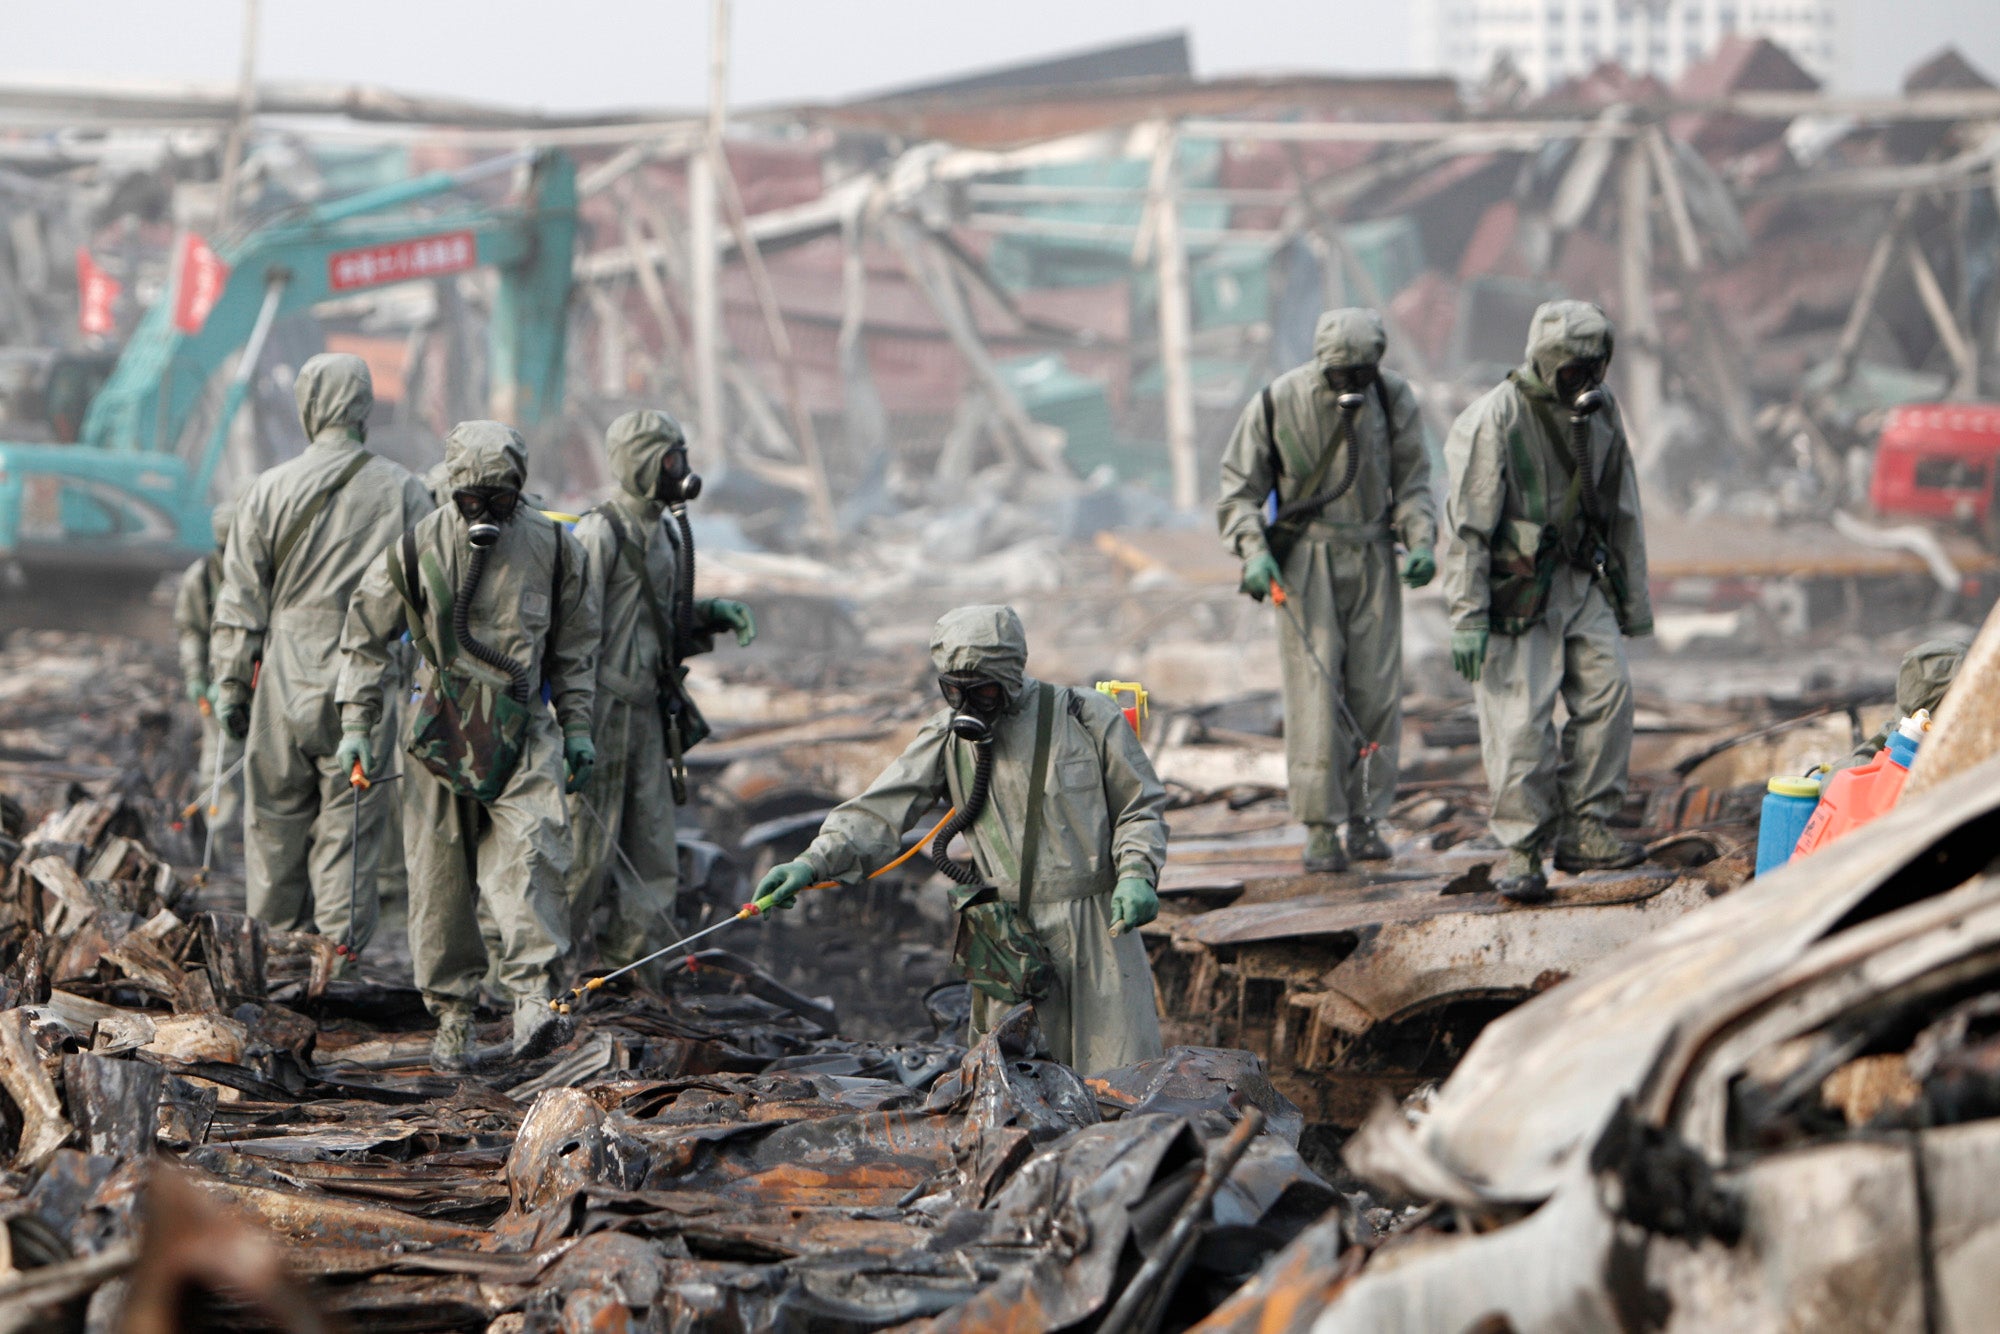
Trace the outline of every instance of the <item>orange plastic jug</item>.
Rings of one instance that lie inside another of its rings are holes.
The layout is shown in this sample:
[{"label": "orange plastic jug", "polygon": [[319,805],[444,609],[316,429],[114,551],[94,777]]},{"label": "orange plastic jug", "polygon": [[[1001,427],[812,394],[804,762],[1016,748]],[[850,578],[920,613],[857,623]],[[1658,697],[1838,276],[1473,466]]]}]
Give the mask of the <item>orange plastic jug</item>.
[{"label": "orange plastic jug", "polygon": [[1865,764],[1837,773],[1825,784],[1819,804],[1801,834],[1793,852],[1796,859],[1883,815],[1895,806],[1906,780],[1927,715],[1906,720],[1902,727],[1891,734],[1890,743]]}]

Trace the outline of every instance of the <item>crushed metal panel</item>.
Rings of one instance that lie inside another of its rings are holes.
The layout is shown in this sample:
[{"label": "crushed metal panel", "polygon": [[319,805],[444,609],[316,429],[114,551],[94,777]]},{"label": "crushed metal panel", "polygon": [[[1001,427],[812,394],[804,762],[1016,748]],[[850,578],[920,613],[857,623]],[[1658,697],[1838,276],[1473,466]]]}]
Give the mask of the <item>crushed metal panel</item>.
[{"label": "crushed metal panel", "polygon": [[1572,907],[1563,899],[1544,907],[1494,913],[1449,913],[1414,922],[1393,922],[1363,936],[1357,947],[1327,975],[1332,988],[1381,1019],[1391,1019],[1451,996],[1509,991],[1528,996],[1567,976],[1578,962],[1603,958],[1673,920],[1708,904],[1713,896],[1705,880],[1662,876],[1651,877],[1630,898]]},{"label": "crushed metal panel", "polygon": [[1930,1328],[1925,1319],[1923,1236],[1915,1155],[1909,1143],[1840,1142],[1770,1155],[1720,1179],[1744,1202],[1745,1231],[1733,1248],[1710,1239],[1694,1247],[1678,1239],[1654,1236],[1645,1239],[1644,1281],[1667,1316],[1663,1328],[1676,1334],[1719,1329],[1808,1329],[1836,1334],[1920,1334]]},{"label": "crushed metal panel", "polygon": [[[1475,1195],[1498,1200],[1545,1199],[1567,1157],[1605,1123],[1614,1105],[1645,1078],[1668,1034],[1689,1022],[1688,1010],[1779,971],[1876,889],[1910,868],[1912,894],[1941,891],[1980,868],[1926,858],[1933,847],[1951,839],[1969,864],[1975,845],[1989,852],[2000,835],[2000,761],[1993,761],[1960,784],[1896,811],[1843,842],[1841,857],[1800,860],[1660,929],[1492,1023],[1453,1073],[1416,1134],[1442,1169],[1463,1178]],[[1347,1147],[1348,1162],[1366,1175],[1366,1132]]]}]

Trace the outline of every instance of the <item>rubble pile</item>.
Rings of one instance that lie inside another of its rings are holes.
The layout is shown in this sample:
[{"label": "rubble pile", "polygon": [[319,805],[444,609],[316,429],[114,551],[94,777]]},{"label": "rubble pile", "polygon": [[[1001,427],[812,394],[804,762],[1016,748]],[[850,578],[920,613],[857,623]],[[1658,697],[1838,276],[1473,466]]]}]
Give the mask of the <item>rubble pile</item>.
[{"label": "rubble pile", "polygon": [[[195,887],[146,847],[137,799],[113,792],[53,812],[21,842],[0,889],[0,1082],[7,1093],[0,1192],[15,1276],[0,1280],[0,1327],[100,1328],[136,1284],[146,1208],[171,1170],[217,1234],[244,1217],[282,1238],[290,1270],[315,1276],[311,1302],[363,1329],[582,1329],[615,1307],[636,1326],[685,1329],[878,1328],[925,1317],[937,1328],[987,1328],[997,1312],[1033,1302],[1053,1327],[1106,1308],[1190,1193],[1208,1150],[1251,1105],[1269,1121],[1212,1206],[1213,1225],[1176,1290],[1178,1320],[1203,1312],[1335,1199],[1293,1148],[1303,1120],[1246,1053],[1187,1049],[1089,1083],[1044,1059],[1026,1008],[972,1052],[937,1036],[885,1045],[838,1038],[835,1013],[723,949],[705,952],[680,970],[671,997],[619,996],[584,1010],[577,1038],[545,1060],[446,1079],[427,1068],[428,1023],[414,990],[376,976],[335,982],[333,942],[205,907]],[[964,1013],[944,1000],[938,1016],[956,1034]],[[210,1279],[241,1301],[242,1276]]]},{"label": "rubble pile", "polygon": [[[0,637],[0,789],[27,811],[43,811],[62,804],[71,785],[119,787],[134,795],[127,816],[139,822],[152,846],[173,860],[190,862],[174,824],[193,795],[198,723],[183,700],[172,649],[141,639],[48,631],[17,630]],[[17,840],[23,830],[17,826],[0,832]]]}]

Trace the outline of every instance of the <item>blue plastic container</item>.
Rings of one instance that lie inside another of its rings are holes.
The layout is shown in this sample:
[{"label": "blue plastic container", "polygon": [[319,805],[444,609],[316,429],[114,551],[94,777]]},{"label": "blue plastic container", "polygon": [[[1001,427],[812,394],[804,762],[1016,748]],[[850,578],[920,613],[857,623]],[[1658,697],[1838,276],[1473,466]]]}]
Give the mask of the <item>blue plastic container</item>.
[{"label": "blue plastic container", "polygon": [[1918,738],[1906,735],[1901,730],[1891,731],[1888,740],[1888,749],[1891,755],[1892,761],[1907,769],[1911,767],[1918,751],[1920,742]]},{"label": "blue plastic container", "polygon": [[1803,831],[1819,802],[1822,784],[1819,778],[1778,777],[1770,779],[1761,809],[1755,875],[1761,876],[1788,862]]}]

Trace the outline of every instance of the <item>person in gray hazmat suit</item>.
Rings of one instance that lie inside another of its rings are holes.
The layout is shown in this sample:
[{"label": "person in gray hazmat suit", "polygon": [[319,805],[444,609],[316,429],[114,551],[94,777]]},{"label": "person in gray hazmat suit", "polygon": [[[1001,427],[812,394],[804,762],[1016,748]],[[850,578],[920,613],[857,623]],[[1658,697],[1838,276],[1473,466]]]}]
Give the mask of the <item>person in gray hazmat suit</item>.
[{"label": "person in gray hazmat suit", "polygon": [[384,831],[394,791],[360,791],[358,855],[350,772],[336,757],[342,731],[333,698],[342,625],[350,596],[371,563],[434,506],[420,482],[402,467],[365,449],[366,421],[374,400],[367,364],[351,354],[320,354],[301,367],[293,388],[309,446],[300,456],[259,474],[238,502],[211,644],[211,670],[225,727],[246,744],[245,882],[248,912],[281,930],[315,926],[321,934],[348,943],[359,951],[372,935],[379,910],[377,867],[385,849]]},{"label": "person in gray hazmat suit", "polygon": [[[525,444],[514,428],[490,420],[458,423],[445,442],[452,503],[424,519],[375,562],[348,605],[339,682],[343,753],[375,772],[384,677],[396,638],[408,630],[421,658],[416,677],[421,695],[406,726],[405,848],[410,882],[409,934],[416,982],[438,1023],[431,1058],[436,1069],[461,1069],[472,1060],[471,1010],[488,962],[476,913],[483,903],[498,928],[501,956],[496,974],[514,1003],[514,1055],[537,1056],[562,1041],[567,1026],[547,1004],[558,962],[570,947],[563,882],[571,861],[562,794],[588,782],[596,755],[590,734],[598,625],[587,587],[587,557],[574,536],[520,499],[528,468]],[[539,699],[546,684],[554,712]]]},{"label": "person in gray hazmat suit", "polygon": [[[1288,795],[1293,816],[1307,826],[1306,871],[1344,871],[1350,860],[1384,860],[1392,854],[1376,827],[1394,801],[1399,759],[1402,688],[1401,583],[1415,589],[1435,575],[1435,506],[1417,397],[1403,378],[1379,366],[1387,341],[1380,317],[1368,309],[1326,311],[1316,325],[1314,361],[1285,372],[1245,407],[1222,458],[1218,520],[1224,540],[1243,563],[1242,589],[1260,601],[1280,587],[1287,604],[1278,619],[1284,694]],[[1277,492],[1276,522],[1267,523],[1266,498]],[[1361,751],[1370,744],[1380,748],[1364,762]],[[1393,543],[1406,548],[1399,570]],[[1345,852],[1338,836],[1347,822]]]},{"label": "person in gray hazmat suit", "polygon": [[232,826],[240,814],[240,773],[217,785],[217,777],[235,766],[242,753],[242,743],[223,726],[215,706],[217,693],[209,678],[210,644],[221,580],[223,559],[234,518],[235,505],[226,502],[213,508],[211,518],[216,550],[190,565],[178,581],[173,618],[187,698],[201,711],[201,745],[198,765],[198,800],[212,835]]},{"label": "person in gray hazmat suit", "polygon": [[[592,938],[592,919],[609,886],[608,920],[595,937],[599,963],[615,968],[638,960],[667,942],[679,880],[674,807],[685,800],[685,773],[678,766],[688,731],[681,663],[712,648],[717,629],[732,628],[741,647],[756,637],[750,609],[729,599],[692,599],[692,567],[681,560],[685,503],[700,492],[700,478],[690,471],[686,439],[679,423],[661,411],[642,409],[623,414],[609,426],[605,445],[620,491],[578,521],[574,534],[588,556],[589,589],[601,623],[593,733],[598,760],[589,783],[569,799],[573,861],[566,884],[573,937],[581,951]],[[639,971],[644,984],[659,985],[658,963]]]},{"label": "person in gray hazmat suit", "polygon": [[[1638,484],[1619,409],[1603,381],[1613,353],[1614,330],[1601,310],[1583,301],[1561,300],[1543,304],[1533,315],[1523,364],[1459,415],[1444,447],[1448,474],[1443,570],[1454,667],[1475,686],[1483,758],[1492,796],[1490,829],[1508,853],[1494,887],[1505,897],[1529,904],[1551,898],[1541,857],[1552,842],[1556,869],[1572,872],[1628,867],[1643,859],[1643,848],[1614,836],[1605,823],[1623,804],[1633,737],[1634,700],[1622,638],[1648,635],[1653,627]],[[1553,719],[1558,696],[1569,714],[1559,735]]]},{"label": "person in gray hazmat suit", "polygon": [[[948,707],[925,722],[914,740],[865,792],[835,808],[801,859],[775,867],[758,882],[757,898],[785,908],[807,886],[828,880],[850,886],[897,855],[904,832],[936,804],[948,800],[960,814],[931,843],[930,854],[964,890],[953,897],[960,911],[960,945],[978,948],[993,937],[974,928],[1025,917],[1045,954],[1049,983],[1034,1009],[1055,1058],[1088,1075],[1161,1055],[1162,1049],[1151,971],[1136,929],[1158,914],[1155,887],[1166,854],[1165,790],[1118,705],[1099,693],[1044,684],[1024,675],[1028,644],[1019,618],[1010,606],[964,607],[943,615],[933,630],[929,653]],[[1011,1005],[982,988],[982,976],[973,972],[972,1042],[992,1028]],[[968,820],[972,867],[952,863],[944,847]],[[1003,972],[1021,961],[1002,957]]]},{"label": "person in gray hazmat suit", "polygon": [[1855,747],[1849,755],[1829,766],[1830,773],[1868,763],[1887,746],[1889,734],[1902,719],[1924,709],[1935,713],[1952,683],[1971,645],[1965,639],[1948,637],[1925,641],[1907,652],[1899,665],[1896,692],[1897,716]]}]

